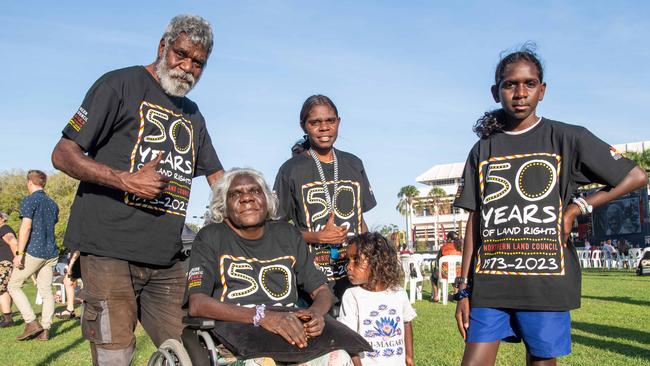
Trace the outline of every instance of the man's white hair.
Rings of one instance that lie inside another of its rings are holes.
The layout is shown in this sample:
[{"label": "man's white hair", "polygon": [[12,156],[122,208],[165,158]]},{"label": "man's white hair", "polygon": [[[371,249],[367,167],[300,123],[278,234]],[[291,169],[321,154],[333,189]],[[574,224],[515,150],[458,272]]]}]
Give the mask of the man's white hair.
[{"label": "man's white hair", "polygon": [[165,47],[169,47],[178,37],[181,33],[185,33],[186,35],[193,43],[202,45],[208,56],[210,55],[213,45],[213,35],[211,26],[209,22],[203,18],[197,15],[187,14],[181,14],[172,18],[165,31],[162,37],[165,41]]},{"label": "man's white hair", "polygon": [[254,179],[257,184],[261,187],[267,202],[267,219],[277,219],[278,201],[277,197],[273,193],[267,184],[262,174],[254,169],[238,168],[233,168],[224,174],[212,187],[212,197],[210,205],[211,221],[217,223],[222,222],[226,217],[227,194],[233,180],[239,176],[248,176]]}]

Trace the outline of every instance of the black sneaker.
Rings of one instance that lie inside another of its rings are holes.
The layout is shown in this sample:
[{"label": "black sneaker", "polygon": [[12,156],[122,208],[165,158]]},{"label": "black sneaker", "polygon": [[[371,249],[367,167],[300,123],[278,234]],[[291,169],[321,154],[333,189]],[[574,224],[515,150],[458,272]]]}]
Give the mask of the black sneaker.
[{"label": "black sneaker", "polygon": [[15,324],[12,318],[8,320],[4,320],[0,321],[0,327],[4,328],[5,327],[10,327],[15,325]]}]

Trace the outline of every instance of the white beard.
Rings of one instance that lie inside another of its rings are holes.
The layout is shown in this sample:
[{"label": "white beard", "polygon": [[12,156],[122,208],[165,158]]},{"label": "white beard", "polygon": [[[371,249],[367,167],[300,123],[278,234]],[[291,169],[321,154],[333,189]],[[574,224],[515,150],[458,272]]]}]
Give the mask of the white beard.
[{"label": "white beard", "polygon": [[169,95],[179,97],[184,97],[193,87],[196,81],[193,75],[190,73],[185,72],[179,68],[170,69],[167,62],[165,51],[161,60],[156,64],[155,71],[157,76],[164,91]]}]

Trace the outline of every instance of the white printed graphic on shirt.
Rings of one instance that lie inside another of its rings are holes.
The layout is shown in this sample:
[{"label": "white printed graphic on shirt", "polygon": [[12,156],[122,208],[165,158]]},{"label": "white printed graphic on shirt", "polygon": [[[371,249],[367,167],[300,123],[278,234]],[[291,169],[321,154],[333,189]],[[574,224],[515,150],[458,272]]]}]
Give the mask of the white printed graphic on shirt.
[{"label": "white printed graphic on shirt", "polygon": [[131,163],[130,173],[141,169],[145,163],[154,160],[161,152],[164,156],[157,167],[157,172],[169,180],[161,195],[152,200],[144,199],[129,193],[125,193],[125,204],[142,207],[177,215],[185,216],[189,199],[192,181],[194,175],[195,157],[193,127],[191,121],[163,107],[143,101],[140,106],[140,125],[138,131],[138,136],[130,157]]},{"label": "white printed graphic on shirt", "polygon": [[476,273],[499,275],[564,275],[564,249],[561,238],[562,204],[559,192],[560,156],[556,154],[542,153],[535,153],[497,157],[493,157],[479,164],[479,183],[482,202],[480,235],[483,243],[478,252],[478,259],[476,265]]},{"label": "white printed graphic on shirt", "polygon": [[262,260],[255,258],[239,257],[228,255],[221,255],[219,271],[221,284],[223,289],[220,295],[220,301],[233,300],[244,306],[258,303],[256,299],[259,291],[263,291],[265,298],[280,302],[289,296],[292,292],[294,282],[292,269],[295,265],[296,259],[292,256],[284,256],[267,260]]},{"label": "white printed graphic on shirt", "polygon": [[411,322],[417,315],[412,307],[403,289],[378,291],[374,292],[368,291],[360,287],[350,287],[343,296],[341,308],[338,320],[362,336],[372,346],[372,351],[361,353],[361,361],[363,366],[391,366],[404,365],[406,356],[405,335],[405,322]]}]

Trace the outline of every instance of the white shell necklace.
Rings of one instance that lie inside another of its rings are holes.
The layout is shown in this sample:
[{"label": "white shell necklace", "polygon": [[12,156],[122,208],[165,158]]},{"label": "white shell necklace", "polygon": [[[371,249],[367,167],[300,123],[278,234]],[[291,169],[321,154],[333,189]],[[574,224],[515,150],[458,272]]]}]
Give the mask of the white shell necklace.
[{"label": "white shell necklace", "polygon": [[319,175],[321,181],[324,189],[325,197],[328,207],[328,213],[331,213],[336,205],[336,199],[338,192],[338,177],[339,173],[337,156],[333,148],[332,149],[333,162],[334,174],[333,182],[334,186],[334,194],[330,195],[322,165],[316,154],[314,150],[310,148],[309,153],[314,161],[316,165]]}]

